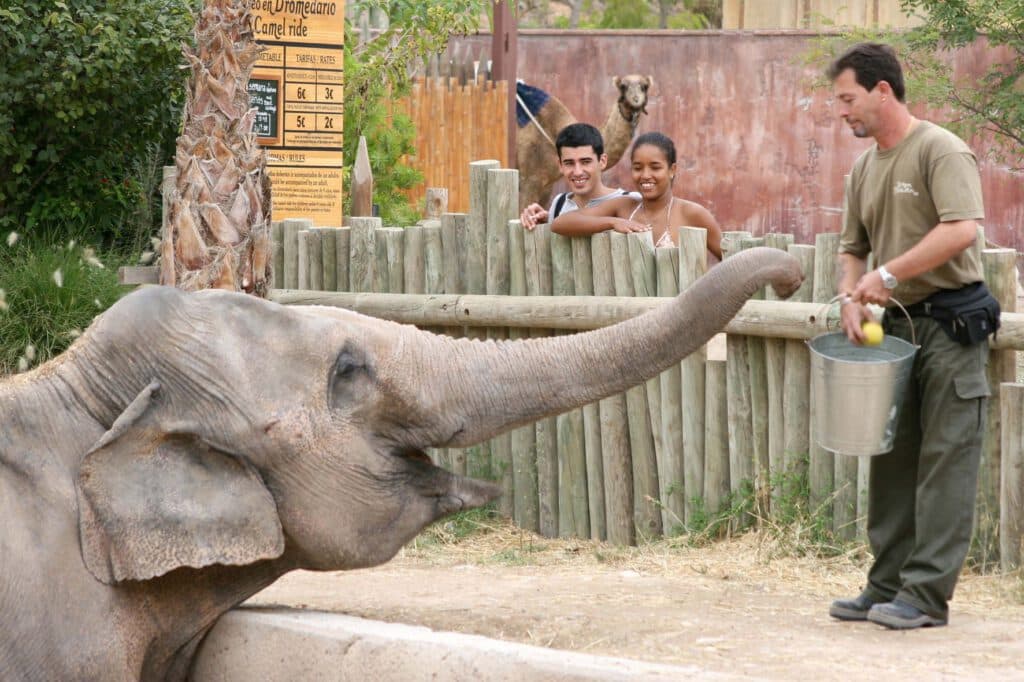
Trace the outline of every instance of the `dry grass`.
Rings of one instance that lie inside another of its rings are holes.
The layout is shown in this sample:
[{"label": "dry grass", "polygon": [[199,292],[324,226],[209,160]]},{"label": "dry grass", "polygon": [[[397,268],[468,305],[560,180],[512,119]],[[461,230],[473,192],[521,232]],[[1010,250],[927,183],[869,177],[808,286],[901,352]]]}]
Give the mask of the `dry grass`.
[{"label": "dry grass", "polygon": [[[686,536],[656,540],[633,547],[620,547],[597,541],[574,539],[549,539],[521,529],[507,520],[480,515],[436,525],[428,529],[402,551],[397,561],[416,565],[437,566],[475,565],[482,566],[528,566],[551,572],[613,570],[648,575],[672,576],[699,575],[745,583],[762,583],[768,581],[780,588],[829,595],[855,593],[862,587],[870,556],[865,545],[853,545],[840,555],[824,557],[796,546],[780,534],[780,528],[763,527],[717,541],[695,544]],[[1024,573],[980,575],[967,568],[958,587],[957,597],[987,610],[1019,614],[1024,601]]]}]

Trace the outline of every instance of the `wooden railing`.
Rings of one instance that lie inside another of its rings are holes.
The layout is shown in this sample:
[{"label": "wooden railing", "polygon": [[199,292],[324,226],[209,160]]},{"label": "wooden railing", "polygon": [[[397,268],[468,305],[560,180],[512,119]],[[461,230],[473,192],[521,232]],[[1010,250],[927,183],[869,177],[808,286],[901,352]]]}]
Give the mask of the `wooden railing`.
[{"label": "wooden railing", "polygon": [[[500,481],[504,491],[499,508],[523,527],[548,535],[587,537],[628,544],[645,537],[669,534],[719,511],[753,489],[756,513],[770,516],[795,497],[830,519],[834,532],[849,539],[863,532],[867,459],[832,454],[816,445],[811,436],[816,404],[810,390],[807,339],[827,330],[838,234],[819,234],[814,245],[793,243],[790,234],[754,238],[744,232],[726,232],[723,241],[726,256],[759,243],[787,250],[801,260],[808,278],[790,301],[751,300],[727,327],[725,358],[699,351],[659,377],[618,396],[516,430],[476,447],[435,452],[436,461],[456,472]],[[606,325],[647,310],[691,283],[706,270],[704,230],[680,228],[680,247],[654,249],[649,234],[605,234],[569,239],[542,228],[526,232],[516,219],[516,171],[501,168],[495,160],[469,164],[470,212],[451,213],[404,228],[385,228],[377,218],[352,218],[349,228],[317,229],[305,221],[289,220],[275,226],[275,301],[337,306],[438,331],[478,338],[526,338]],[[988,285],[1004,305],[1003,327],[994,341],[988,376],[995,389],[990,405],[978,504],[977,538],[1014,566],[1019,559],[1024,522],[1020,410],[1024,385],[1015,384],[1016,351],[1024,350],[1024,316],[1015,312],[1015,251],[985,248],[982,253]]]}]

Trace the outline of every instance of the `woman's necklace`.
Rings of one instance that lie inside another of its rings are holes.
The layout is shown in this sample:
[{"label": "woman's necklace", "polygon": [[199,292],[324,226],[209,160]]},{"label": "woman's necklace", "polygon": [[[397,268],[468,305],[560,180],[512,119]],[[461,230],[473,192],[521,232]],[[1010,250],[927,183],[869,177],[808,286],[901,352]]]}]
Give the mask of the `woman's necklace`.
[{"label": "woman's necklace", "polygon": [[[671,196],[666,208],[665,217],[665,229],[667,232],[671,218],[671,212],[674,202],[674,196]],[[641,206],[644,214],[645,222],[648,228],[654,229],[653,220],[651,220],[647,211],[645,202],[641,201]]]}]

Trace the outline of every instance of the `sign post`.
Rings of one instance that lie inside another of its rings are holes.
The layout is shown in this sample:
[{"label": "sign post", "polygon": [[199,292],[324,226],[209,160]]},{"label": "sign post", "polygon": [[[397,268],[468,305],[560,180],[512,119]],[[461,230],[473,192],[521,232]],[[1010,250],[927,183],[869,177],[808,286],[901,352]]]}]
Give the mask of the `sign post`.
[{"label": "sign post", "polygon": [[290,218],[307,218],[321,226],[340,226],[342,221],[344,10],[344,0],[248,0],[253,18],[254,37],[265,49],[254,67],[248,86],[251,104],[257,109],[255,127],[260,145],[268,151],[268,170],[272,181],[274,222]]}]

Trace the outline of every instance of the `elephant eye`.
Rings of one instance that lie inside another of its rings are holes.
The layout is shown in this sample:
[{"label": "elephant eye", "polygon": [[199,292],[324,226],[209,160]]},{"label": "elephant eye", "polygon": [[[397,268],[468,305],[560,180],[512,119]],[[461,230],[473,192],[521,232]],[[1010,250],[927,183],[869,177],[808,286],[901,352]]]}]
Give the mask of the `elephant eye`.
[{"label": "elephant eye", "polygon": [[331,370],[328,383],[329,401],[332,408],[338,408],[358,401],[364,397],[369,384],[373,379],[373,372],[362,352],[347,345],[340,351]]}]

